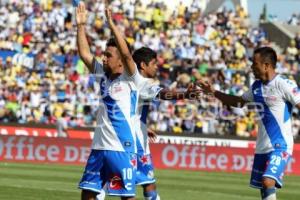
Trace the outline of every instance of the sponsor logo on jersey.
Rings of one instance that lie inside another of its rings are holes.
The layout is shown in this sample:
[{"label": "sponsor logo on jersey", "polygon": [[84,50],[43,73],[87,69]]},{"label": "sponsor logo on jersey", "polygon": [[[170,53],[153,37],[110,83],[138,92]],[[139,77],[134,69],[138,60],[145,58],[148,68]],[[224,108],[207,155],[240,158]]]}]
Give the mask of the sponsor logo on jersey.
[{"label": "sponsor logo on jersey", "polygon": [[282,160],[285,160],[283,161],[287,162],[289,158],[289,154],[286,152],[282,152],[281,154]]},{"label": "sponsor logo on jersey", "polygon": [[275,148],[280,148],[281,145],[278,143],[276,143],[275,146]]},{"label": "sponsor logo on jersey", "polygon": [[132,158],[130,161],[131,165],[135,168],[137,166],[137,162],[136,158]]},{"label": "sponsor logo on jersey", "polygon": [[115,93],[123,91],[122,90],[122,86],[120,84],[116,84],[113,88],[113,92]]},{"label": "sponsor logo on jersey", "polygon": [[255,95],[258,95],[259,94],[259,90],[261,89],[257,88],[253,91],[254,96]]},{"label": "sponsor logo on jersey", "polygon": [[146,155],[144,155],[139,158],[140,162],[144,165],[146,165],[150,163],[150,158]]},{"label": "sponsor logo on jersey", "polygon": [[275,166],[273,166],[271,167],[271,171],[274,175],[275,174],[277,173],[277,169],[279,169]]},{"label": "sponsor logo on jersey", "polygon": [[292,90],[292,92],[294,95],[298,95],[300,92],[300,88],[296,87]]},{"label": "sponsor logo on jersey", "polygon": [[110,189],[114,190],[118,190],[122,189],[122,181],[121,177],[117,175],[112,175],[114,176],[110,179],[110,183],[109,185]]},{"label": "sponsor logo on jersey", "polygon": [[127,141],[125,141],[124,144],[126,147],[130,147],[131,146],[131,142]]},{"label": "sponsor logo on jersey", "polygon": [[266,99],[267,97],[267,101],[276,101],[277,97],[276,99],[276,96],[267,96]]}]

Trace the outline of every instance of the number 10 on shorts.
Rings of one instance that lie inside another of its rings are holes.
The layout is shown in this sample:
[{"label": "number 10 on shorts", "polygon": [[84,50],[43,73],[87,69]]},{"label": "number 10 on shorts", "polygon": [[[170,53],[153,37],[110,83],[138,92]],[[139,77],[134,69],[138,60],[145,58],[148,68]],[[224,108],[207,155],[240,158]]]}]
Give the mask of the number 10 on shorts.
[{"label": "number 10 on shorts", "polygon": [[123,168],[122,173],[123,171],[123,176],[124,180],[131,180],[132,178],[132,168]]},{"label": "number 10 on shorts", "polygon": [[[123,168],[122,170],[124,182],[126,183],[125,186],[127,190],[131,190],[132,188],[132,184],[130,180],[133,180],[132,179],[132,174],[133,176],[132,168]],[[129,182],[126,181],[128,181],[129,179]]]}]

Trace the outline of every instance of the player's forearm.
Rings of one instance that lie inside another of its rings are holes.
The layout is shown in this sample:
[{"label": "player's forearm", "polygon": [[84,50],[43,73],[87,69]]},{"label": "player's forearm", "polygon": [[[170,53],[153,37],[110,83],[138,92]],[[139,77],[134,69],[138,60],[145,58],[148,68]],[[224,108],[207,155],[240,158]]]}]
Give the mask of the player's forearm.
[{"label": "player's forearm", "polygon": [[243,107],[245,103],[245,102],[242,98],[238,96],[230,95],[223,93],[219,91],[215,91],[214,94],[214,96],[220,100],[223,104],[235,107]]},{"label": "player's forearm", "polygon": [[126,70],[130,77],[131,76],[135,74],[135,72],[136,68],[131,54],[126,42],[121,32],[117,27],[111,19],[109,22],[109,24],[110,28],[114,36],[119,50],[122,58],[122,60],[125,66],[124,66]]},{"label": "player's forearm", "polygon": [[92,67],[93,55],[91,54],[89,45],[87,39],[85,31],[85,25],[83,24],[77,26],[77,39],[78,51],[81,58],[85,64],[86,64],[90,71],[91,72],[93,71]]}]

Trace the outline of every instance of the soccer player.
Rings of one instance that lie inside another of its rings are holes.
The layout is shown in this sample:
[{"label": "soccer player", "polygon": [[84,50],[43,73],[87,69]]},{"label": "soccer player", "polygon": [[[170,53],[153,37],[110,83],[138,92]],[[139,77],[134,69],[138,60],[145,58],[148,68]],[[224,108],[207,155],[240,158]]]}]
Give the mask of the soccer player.
[{"label": "soccer player", "polygon": [[137,168],[136,184],[143,186],[145,200],[159,200],[160,198],[156,190],[155,181],[153,174],[153,166],[148,142],[146,120],[150,101],[157,97],[170,100],[172,99],[195,98],[199,95],[200,91],[195,88],[191,85],[186,92],[169,91],[159,87],[159,83],[153,80],[157,72],[157,56],[155,52],[149,48],[144,47],[139,49],[131,56],[131,55],[126,45],[125,40],[113,21],[108,5],[106,5],[106,15],[108,22],[113,34],[116,38],[119,49],[128,69],[130,75],[135,74],[135,78],[140,80],[137,82],[147,83],[142,86],[138,86],[140,94],[139,97],[139,108],[138,113],[139,119],[136,123],[137,131],[137,145],[138,149],[137,156]]},{"label": "soccer player", "polygon": [[[137,128],[137,167],[136,184],[142,186],[145,200],[159,200],[160,198],[156,190],[155,180],[154,175],[154,169],[152,161],[152,157],[150,152],[148,135],[151,130],[147,129],[147,117],[149,108],[151,101],[155,98],[144,95],[140,95],[138,102],[139,107],[138,111],[139,119],[140,119],[136,126]],[[141,75],[144,80],[149,80],[149,85],[153,86],[148,88],[158,87],[158,83],[152,79],[156,77],[157,71],[157,56],[156,52],[151,49],[146,47],[142,47],[134,52],[133,58]],[[160,88],[158,93],[156,97],[163,100],[175,100],[187,98],[189,99],[193,99],[197,98],[201,91],[197,89],[190,85],[188,89],[184,92],[178,92]],[[141,91],[141,94],[147,93],[147,89],[146,91]]]},{"label": "soccer player", "polygon": [[102,63],[102,64],[95,59],[90,51],[85,32],[85,26],[87,19],[87,13],[84,3],[80,2],[76,10],[77,35],[78,49],[81,58],[91,72],[96,74],[96,79],[100,87],[101,101],[100,99],[99,113],[92,145],[92,150],[88,159],[83,176],[79,184],[79,188],[82,189],[81,199],[95,199],[105,184],[109,195],[119,196],[123,199],[130,200],[134,199],[135,193],[136,156],[135,133],[135,129],[133,122],[137,107],[137,102],[138,94],[135,85],[138,84],[132,81],[136,78],[124,72],[124,66],[119,52],[114,39],[108,40]]},{"label": "soccer player", "polygon": [[[151,102],[154,98],[148,98],[144,95],[139,97],[138,112],[139,120],[136,125],[136,130],[137,137],[136,141],[137,143],[137,165],[136,184],[143,186],[143,194],[145,200],[159,200],[160,197],[156,189],[156,181],[154,177],[154,169],[150,152],[147,125],[146,121],[149,108]],[[155,77],[157,72],[157,54],[149,48],[143,47],[134,52],[133,57],[139,71],[144,79],[149,79]],[[155,87],[159,87],[158,85],[159,83],[152,80],[149,84],[151,84]],[[163,90],[160,87],[158,95]]]},{"label": "soccer player", "polygon": [[200,86],[205,93],[213,95],[227,105],[236,107],[244,105],[248,102],[255,102],[259,116],[259,132],[257,137],[255,154],[250,183],[250,186],[261,189],[261,199],[266,200],[276,200],[276,188],[282,188],[282,180],[286,166],[292,155],[293,147],[293,140],[291,118],[292,106],[300,107],[300,93],[296,83],[276,73],[275,69],[277,61],[277,56],[275,51],[269,47],[262,47],[254,50],[252,69],[254,75],[256,79],[249,90],[245,92],[242,96],[236,96],[228,95],[216,90],[207,82],[200,81]]}]

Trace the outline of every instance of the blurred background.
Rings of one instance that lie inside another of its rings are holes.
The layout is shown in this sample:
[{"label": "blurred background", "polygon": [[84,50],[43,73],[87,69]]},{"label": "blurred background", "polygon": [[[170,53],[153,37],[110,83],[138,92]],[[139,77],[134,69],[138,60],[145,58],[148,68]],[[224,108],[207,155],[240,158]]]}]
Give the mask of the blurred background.
[{"label": "blurred background", "polygon": [[[209,1],[204,0],[172,1],[172,4],[162,0],[114,0],[112,6],[115,20],[134,50],[146,45],[158,52],[159,78],[162,87],[185,89],[188,83],[201,79],[205,80],[209,77],[215,88],[230,94],[239,95],[246,91],[253,80],[250,70],[252,53],[255,48],[262,46],[270,46],[276,49],[278,56],[277,72],[299,82],[300,14],[299,10],[300,2],[296,0]],[[18,1],[10,0],[0,0],[0,123],[4,125],[8,123],[48,125],[58,126],[62,129],[95,126],[96,111],[99,97],[92,77],[78,56],[76,45],[76,29],[74,21],[74,9],[69,1],[55,0]],[[153,101],[148,120],[150,127],[158,132],[165,132],[173,134],[218,135],[227,135],[245,137],[256,137],[257,127],[254,113],[250,111],[225,107],[214,99],[203,98],[199,101]],[[99,58],[105,48],[105,42],[111,35],[104,18],[104,4],[98,0],[87,0],[86,5],[89,12],[87,30],[88,38],[93,54]],[[293,110],[294,137],[298,138],[300,123],[298,110]],[[66,132],[60,135],[67,136]]]}]

